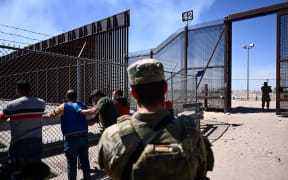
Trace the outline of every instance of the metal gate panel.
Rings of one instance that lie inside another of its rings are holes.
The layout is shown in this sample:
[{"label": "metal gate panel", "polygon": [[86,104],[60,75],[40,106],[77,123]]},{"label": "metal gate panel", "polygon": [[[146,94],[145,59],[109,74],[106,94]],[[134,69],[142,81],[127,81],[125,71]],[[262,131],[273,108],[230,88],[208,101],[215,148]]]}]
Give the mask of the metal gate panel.
[{"label": "metal gate panel", "polygon": [[[168,88],[169,90],[165,97],[172,100],[174,112],[177,113],[183,111],[183,104],[188,104],[196,101],[196,100],[204,104],[206,110],[211,110],[224,111],[224,30],[224,22],[220,20],[200,25],[186,27],[173,34],[158,46],[149,51],[143,52],[129,56],[129,63],[133,63],[139,59],[147,58],[148,57],[157,59],[163,62],[165,69],[165,77],[168,83]],[[197,72],[203,72],[203,74],[197,78]]]},{"label": "metal gate panel", "polygon": [[277,19],[277,67],[276,74],[277,72],[276,85],[277,92],[276,97],[276,114],[283,115],[288,115],[288,11],[283,11],[278,14]]}]

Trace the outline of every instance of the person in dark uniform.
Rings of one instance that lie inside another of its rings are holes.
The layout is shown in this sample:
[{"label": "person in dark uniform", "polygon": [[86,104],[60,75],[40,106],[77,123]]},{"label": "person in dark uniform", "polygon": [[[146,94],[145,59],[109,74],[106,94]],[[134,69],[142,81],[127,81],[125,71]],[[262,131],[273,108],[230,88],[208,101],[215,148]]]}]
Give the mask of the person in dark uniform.
[{"label": "person in dark uniform", "polygon": [[266,104],[267,109],[269,109],[269,105],[271,100],[269,93],[273,92],[272,91],[271,86],[268,86],[268,82],[264,82],[264,84],[261,88],[262,96],[262,108],[263,110],[265,106],[265,102]]},{"label": "person in dark uniform", "polygon": [[92,108],[88,109],[82,109],[80,112],[83,114],[88,115],[92,115],[93,117],[91,120],[89,125],[93,125],[93,123],[99,122],[103,127],[104,129],[115,123],[116,123],[118,116],[119,118],[119,113],[116,106],[114,105],[113,101],[102,92],[97,90],[93,90],[90,95],[89,100],[89,101],[93,106]]}]

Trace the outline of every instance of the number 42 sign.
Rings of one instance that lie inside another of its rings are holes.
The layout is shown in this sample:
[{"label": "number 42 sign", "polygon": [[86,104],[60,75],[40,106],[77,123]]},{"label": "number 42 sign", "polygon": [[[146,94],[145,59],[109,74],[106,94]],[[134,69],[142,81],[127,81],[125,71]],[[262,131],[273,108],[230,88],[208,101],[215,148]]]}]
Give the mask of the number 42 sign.
[{"label": "number 42 sign", "polygon": [[193,19],[193,10],[188,11],[184,12],[182,14],[182,20],[183,22],[188,21]]}]

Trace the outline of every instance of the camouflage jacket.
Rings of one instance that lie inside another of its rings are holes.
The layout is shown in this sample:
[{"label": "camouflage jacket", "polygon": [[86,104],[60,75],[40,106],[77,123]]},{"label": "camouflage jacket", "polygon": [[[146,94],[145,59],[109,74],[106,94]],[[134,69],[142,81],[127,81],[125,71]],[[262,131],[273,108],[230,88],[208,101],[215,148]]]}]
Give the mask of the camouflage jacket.
[{"label": "camouflage jacket", "polygon": [[[99,164],[113,180],[118,180],[123,179],[122,176],[125,169],[131,156],[135,150],[138,144],[150,134],[153,134],[153,128],[163,119],[169,115],[169,111],[162,111],[164,112],[148,113],[142,114],[136,113],[132,116],[122,116],[118,118],[118,122],[105,130],[102,135],[98,144],[98,160]],[[194,142],[190,152],[193,153],[193,159],[191,159],[191,167],[190,171],[191,177],[188,179],[205,179],[206,177],[207,170],[212,170],[214,163],[214,157],[211,149],[210,148],[210,144],[207,138],[203,137],[200,131],[192,128]],[[183,125],[179,120],[179,118],[176,118],[167,124],[160,136],[159,136],[153,140],[153,144],[175,144],[183,140]],[[171,167],[167,164],[164,169],[157,172],[156,171],[157,177],[164,177],[164,174],[169,174],[167,170]],[[144,173],[144,176],[136,179],[150,180]],[[170,178],[178,180],[177,174],[173,174],[176,175]],[[146,170],[155,173],[152,168]],[[132,123],[134,130],[130,129]],[[171,166],[175,169],[180,167],[173,167],[173,162]],[[206,148],[207,148],[211,151],[207,152]],[[155,166],[157,166],[157,162],[155,162]],[[212,160],[213,162],[207,162]],[[170,173],[173,173],[172,169]]]}]

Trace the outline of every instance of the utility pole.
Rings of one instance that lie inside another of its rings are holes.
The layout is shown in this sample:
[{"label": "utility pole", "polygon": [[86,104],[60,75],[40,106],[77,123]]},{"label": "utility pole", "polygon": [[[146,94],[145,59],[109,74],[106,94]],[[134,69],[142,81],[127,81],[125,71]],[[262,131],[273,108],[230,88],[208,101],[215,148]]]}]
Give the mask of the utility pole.
[{"label": "utility pole", "polygon": [[249,101],[249,50],[254,47],[254,43],[250,43],[249,45],[243,45],[243,48],[246,49],[247,49],[247,101]]}]

